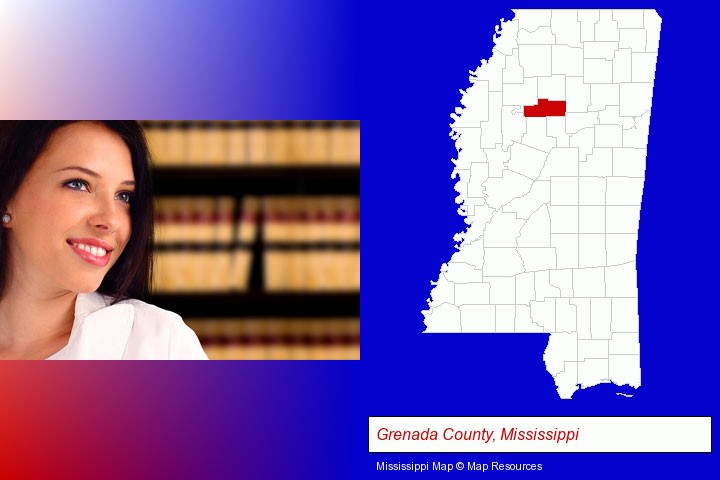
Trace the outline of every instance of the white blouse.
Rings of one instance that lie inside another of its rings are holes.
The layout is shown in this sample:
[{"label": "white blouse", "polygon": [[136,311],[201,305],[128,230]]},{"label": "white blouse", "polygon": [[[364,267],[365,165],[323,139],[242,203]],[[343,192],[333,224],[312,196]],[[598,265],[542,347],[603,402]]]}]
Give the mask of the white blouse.
[{"label": "white blouse", "polygon": [[75,317],[68,344],[56,353],[47,358],[48,360],[101,359],[111,360],[128,359],[181,359],[206,360],[207,357],[195,333],[184,323],[179,315],[138,300],[130,299],[110,305],[112,298],[95,292],[76,296]]}]

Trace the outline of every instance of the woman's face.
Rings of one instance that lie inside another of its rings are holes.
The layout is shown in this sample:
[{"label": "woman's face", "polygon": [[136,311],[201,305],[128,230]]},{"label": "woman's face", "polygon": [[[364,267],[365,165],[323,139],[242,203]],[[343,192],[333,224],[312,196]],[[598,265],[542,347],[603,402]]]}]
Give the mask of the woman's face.
[{"label": "woman's face", "polygon": [[78,122],[59,128],[51,137],[8,206],[11,220],[8,224],[9,251],[12,264],[12,282],[43,292],[54,294],[66,292],[92,292],[98,288],[106,274],[121,255],[130,237],[131,231],[130,205],[134,189],[134,177],[129,149],[119,136],[102,125],[85,122]]}]

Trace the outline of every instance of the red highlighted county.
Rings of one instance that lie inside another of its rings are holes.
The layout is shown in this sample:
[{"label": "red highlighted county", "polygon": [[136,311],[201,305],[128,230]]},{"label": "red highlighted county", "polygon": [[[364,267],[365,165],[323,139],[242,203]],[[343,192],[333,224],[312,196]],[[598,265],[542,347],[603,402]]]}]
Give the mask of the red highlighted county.
[{"label": "red highlighted county", "polygon": [[560,116],[565,116],[566,108],[566,101],[550,101],[547,99],[538,99],[538,105],[528,106],[524,106],[524,117],[537,117]]}]

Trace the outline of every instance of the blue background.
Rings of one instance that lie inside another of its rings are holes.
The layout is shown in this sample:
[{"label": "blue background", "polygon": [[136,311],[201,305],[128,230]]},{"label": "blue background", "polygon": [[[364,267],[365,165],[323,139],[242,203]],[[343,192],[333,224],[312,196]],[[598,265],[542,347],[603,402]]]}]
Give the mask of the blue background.
[{"label": "blue background", "polygon": [[[480,461],[543,463],[543,471],[525,474],[550,478],[664,476],[702,477],[718,467],[717,454],[390,455],[368,453],[368,415],[712,415],[716,413],[717,263],[715,231],[717,179],[715,73],[718,7],[678,3],[638,4],[637,8],[657,8],[662,20],[638,253],[641,336],[642,386],[630,400],[615,395],[616,388],[598,387],[576,393],[572,401],[560,401],[542,361],[547,335],[423,335],[422,313],[440,266],[454,253],[452,236],[466,227],[456,212],[451,160],[456,154],[449,132],[450,116],[468,85],[468,73],[490,56],[495,25],[511,16],[510,8],[548,8],[547,4],[524,2],[436,2],[407,4],[333,1],[240,3],[163,1],[97,2],[76,0],[60,5],[50,1],[4,2],[0,8],[0,58],[4,65],[0,88],[1,115],[6,118],[125,117],[148,119],[360,119],[362,132],[361,192],[363,215],[361,324],[361,361],[338,362],[78,363],[8,362],[0,364],[0,471],[4,477],[105,478],[401,478],[413,475],[375,471],[375,462]],[[454,472],[437,478],[463,478],[478,474]],[[618,8],[618,3],[597,2],[593,8]],[[552,7],[578,8],[578,4],[554,3]]]}]

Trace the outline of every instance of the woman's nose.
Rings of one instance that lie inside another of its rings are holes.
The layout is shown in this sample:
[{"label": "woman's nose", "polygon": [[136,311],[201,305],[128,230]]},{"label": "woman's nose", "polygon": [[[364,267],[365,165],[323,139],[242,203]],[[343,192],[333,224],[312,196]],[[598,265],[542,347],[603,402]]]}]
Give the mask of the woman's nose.
[{"label": "woman's nose", "polygon": [[106,196],[97,196],[93,212],[89,219],[90,224],[94,227],[103,230],[111,232],[118,230],[120,223],[120,217],[121,213],[114,197],[106,198]]}]

